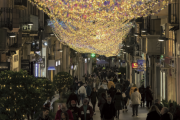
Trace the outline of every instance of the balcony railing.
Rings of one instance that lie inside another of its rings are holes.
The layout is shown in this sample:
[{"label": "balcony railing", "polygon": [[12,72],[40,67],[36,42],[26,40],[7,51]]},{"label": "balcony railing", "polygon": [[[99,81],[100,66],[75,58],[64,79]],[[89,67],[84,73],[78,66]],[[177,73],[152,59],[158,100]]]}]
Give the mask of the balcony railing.
[{"label": "balcony railing", "polygon": [[145,22],[146,24],[147,33],[151,35],[160,35],[161,31],[161,25],[160,27],[161,23],[161,19],[151,19],[151,16],[148,16]]},{"label": "balcony railing", "polygon": [[5,27],[10,29],[11,30],[14,28],[19,28],[19,15],[17,11],[17,10],[11,8],[7,8],[3,7],[1,9],[2,13],[0,17],[0,27]]},{"label": "balcony railing", "polygon": [[168,5],[168,22],[171,24],[177,24],[178,26],[179,22],[179,4],[180,3],[176,2],[177,1],[179,0],[175,0],[175,2],[175,3],[172,3]]}]

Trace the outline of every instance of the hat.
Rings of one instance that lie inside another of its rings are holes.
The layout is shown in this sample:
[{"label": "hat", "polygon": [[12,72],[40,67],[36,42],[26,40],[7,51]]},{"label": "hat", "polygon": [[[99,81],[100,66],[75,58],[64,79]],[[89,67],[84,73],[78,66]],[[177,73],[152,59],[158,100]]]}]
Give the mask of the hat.
[{"label": "hat", "polygon": [[75,100],[71,100],[71,104],[76,104]]}]

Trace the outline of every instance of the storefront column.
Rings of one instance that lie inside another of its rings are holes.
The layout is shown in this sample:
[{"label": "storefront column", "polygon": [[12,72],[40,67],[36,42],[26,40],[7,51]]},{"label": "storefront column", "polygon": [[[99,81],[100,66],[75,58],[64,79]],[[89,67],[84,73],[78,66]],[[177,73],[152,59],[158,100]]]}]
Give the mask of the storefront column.
[{"label": "storefront column", "polygon": [[63,46],[63,55],[62,60],[63,72],[66,72],[66,46]]}]

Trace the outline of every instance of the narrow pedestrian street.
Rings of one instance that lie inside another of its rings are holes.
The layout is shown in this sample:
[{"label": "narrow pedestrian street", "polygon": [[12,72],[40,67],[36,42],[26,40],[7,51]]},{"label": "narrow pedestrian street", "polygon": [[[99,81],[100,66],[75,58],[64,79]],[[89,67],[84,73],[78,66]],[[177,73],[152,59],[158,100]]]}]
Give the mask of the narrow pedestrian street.
[{"label": "narrow pedestrian street", "polygon": [[[147,115],[148,111],[148,109],[144,107],[144,108],[139,107],[138,112],[139,110],[139,114],[138,117],[132,117],[132,108],[128,106],[128,112],[123,113],[121,109],[120,113],[119,120],[146,120]],[[100,115],[99,107],[98,107],[96,103],[96,107],[95,111],[96,115],[93,116],[93,120],[101,120]],[[79,106],[78,107],[82,106],[82,104]],[[90,105],[92,106],[91,102]],[[116,119],[117,118],[113,119],[116,120]]]}]

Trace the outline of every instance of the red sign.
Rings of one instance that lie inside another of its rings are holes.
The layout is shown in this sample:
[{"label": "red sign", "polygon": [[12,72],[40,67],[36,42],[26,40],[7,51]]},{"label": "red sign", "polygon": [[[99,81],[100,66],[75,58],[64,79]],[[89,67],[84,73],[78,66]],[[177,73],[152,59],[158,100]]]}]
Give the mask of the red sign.
[{"label": "red sign", "polygon": [[132,63],[132,68],[134,69],[138,68],[138,63]]}]

